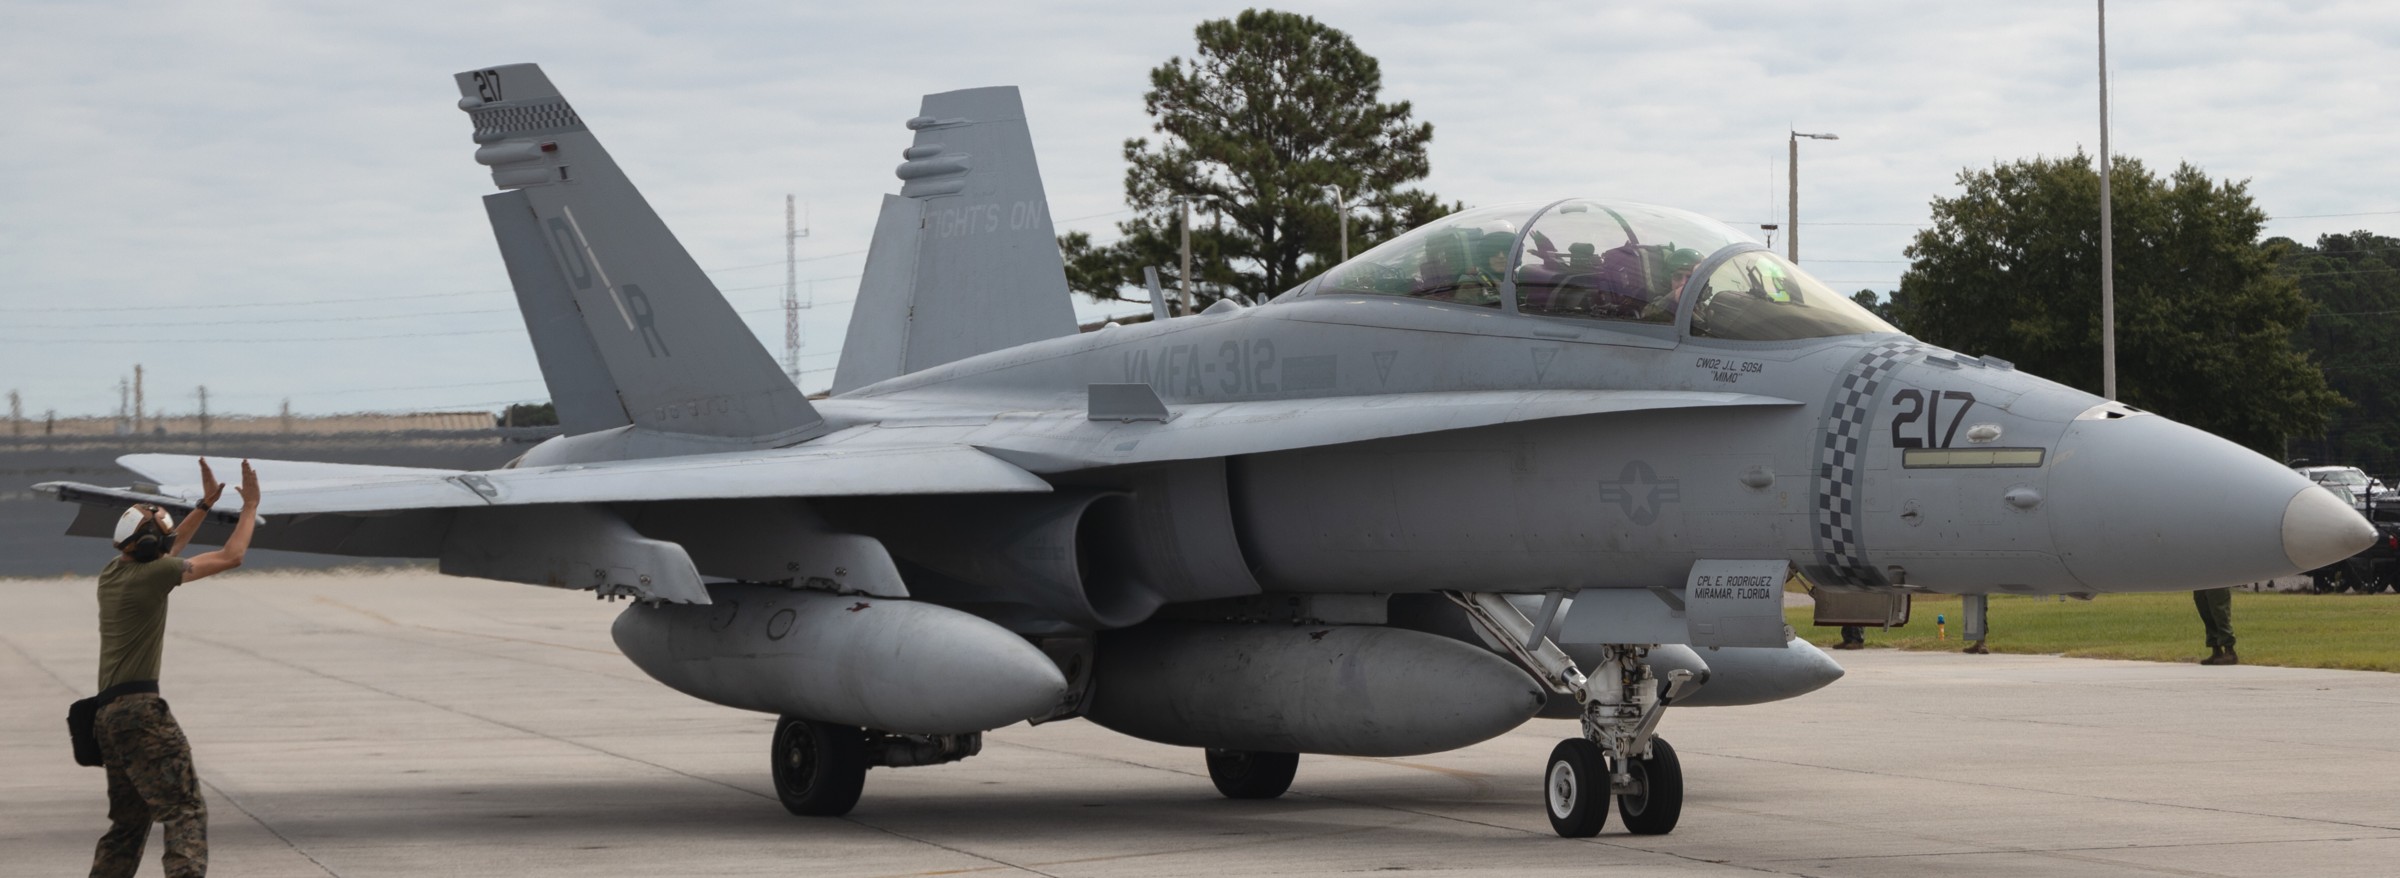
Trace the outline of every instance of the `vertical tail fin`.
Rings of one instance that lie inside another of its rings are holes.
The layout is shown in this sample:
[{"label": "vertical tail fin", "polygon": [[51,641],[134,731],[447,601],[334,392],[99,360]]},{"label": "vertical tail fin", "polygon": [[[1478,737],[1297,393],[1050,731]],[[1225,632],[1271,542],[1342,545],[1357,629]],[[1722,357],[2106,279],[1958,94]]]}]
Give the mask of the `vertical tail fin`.
[{"label": "vertical tail fin", "polygon": [[919,116],[906,123],[916,136],[895,174],[904,182],[898,195],[885,196],[833,386],[835,393],[992,351],[1077,332],[1077,323],[1017,88],[991,87],[925,95]]},{"label": "vertical tail fin", "polygon": [[459,73],[460,107],[473,118],[477,162],[491,167],[494,183],[506,191],[485,197],[486,207],[562,424],[573,433],[627,425],[666,432],[740,440],[760,445],[789,443],[824,432],[823,421],[535,64],[519,64]]}]

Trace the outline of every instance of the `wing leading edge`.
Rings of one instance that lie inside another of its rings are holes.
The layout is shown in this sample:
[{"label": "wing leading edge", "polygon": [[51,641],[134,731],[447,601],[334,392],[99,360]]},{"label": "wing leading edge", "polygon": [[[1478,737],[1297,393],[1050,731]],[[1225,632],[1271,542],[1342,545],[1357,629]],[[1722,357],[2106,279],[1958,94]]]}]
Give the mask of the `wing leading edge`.
[{"label": "wing leading edge", "polygon": [[[736,498],[1047,492],[1051,485],[1018,467],[966,446],[868,449],[838,446],[472,472],[273,461],[255,462],[268,488],[260,509],[267,516],[330,513],[368,514],[423,509]],[[70,500],[103,505],[162,500],[185,508],[200,493],[196,484],[167,482],[196,472],[196,457],[145,454],[120,457],[121,465],[163,483],[156,491],[128,491],[60,481],[35,486]]]}]

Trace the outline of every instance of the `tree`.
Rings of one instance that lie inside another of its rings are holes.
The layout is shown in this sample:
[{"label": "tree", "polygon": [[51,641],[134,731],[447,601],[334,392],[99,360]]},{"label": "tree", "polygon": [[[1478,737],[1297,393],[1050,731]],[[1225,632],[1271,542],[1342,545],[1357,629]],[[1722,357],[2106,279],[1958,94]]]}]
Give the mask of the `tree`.
[{"label": "tree", "polygon": [[[2275,457],[2287,436],[2318,433],[2342,401],[2292,339],[2310,309],[2295,283],[2275,270],[2283,250],[2258,244],[2265,216],[2249,198],[2246,181],[2217,183],[2187,162],[2163,180],[2137,160],[2118,158],[2112,175],[2120,397],[2127,403],[2198,427]],[[1960,173],[1961,195],[1932,201],[1933,226],[1917,233],[1894,307],[1902,327],[1928,341],[1970,353],[1990,353],[2013,361],[2029,371],[2097,394],[2102,388],[2099,258],[2098,175],[2092,160],[2080,151],[2072,157],[2024,160]]]},{"label": "tree", "polygon": [[546,402],[538,405],[528,404],[511,404],[496,419],[499,427],[555,426],[559,424],[554,403]]},{"label": "tree", "polygon": [[1079,231],[1059,238],[1072,288],[1096,299],[1126,298],[1122,290],[1141,287],[1143,266],[1155,266],[1170,291],[1179,285],[1181,216],[1177,195],[1193,198],[1194,291],[1199,306],[1234,292],[1253,299],[1274,295],[1333,265],[1341,246],[1331,187],[1337,187],[1359,208],[1350,223],[1351,252],[1462,208],[1403,185],[1426,177],[1432,125],[1412,121],[1409,102],[1382,103],[1379,64],[1341,31],[1298,14],[1254,9],[1197,26],[1195,58],[1174,58],[1152,70],[1144,101],[1159,140],[1133,138],[1124,143],[1126,199],[1138,215],[1117,225],[1123,237],[1104,248]]},{"label": "tree", "polygon": [[2316,464],[2360,466],[2377,475],[2400,473],[2400,371],[2392,368],[2400,358],[2400,239],[2363,232],[2321,236],[2314,247],[2281,238],[2270,239],[2265,246],[2285,251],[2279,272],[2294,281],[2314,308],[2296,339],[2322,367],[2330,387],[2355,404],[2334,414],[2325,431],[2293,442],[2290,453]]},{"label": "tree", "polygon": [[1863,288],[1851,295],[1853,302],[1888,322],[1894,322],[1898,296],[1897,292],[1888,300],[1872,288]]}]

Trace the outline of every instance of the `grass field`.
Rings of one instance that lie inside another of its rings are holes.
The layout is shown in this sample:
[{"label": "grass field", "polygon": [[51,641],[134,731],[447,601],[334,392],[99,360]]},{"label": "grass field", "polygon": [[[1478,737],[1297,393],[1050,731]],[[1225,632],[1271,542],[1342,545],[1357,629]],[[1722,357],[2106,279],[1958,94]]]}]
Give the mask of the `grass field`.
[{"label": "grass field", "polygon": [[[1987,645],[1994,652],[2160,661],[2192,662],[2209,654],[2194,604],[2188,593],[2105,595],[2090,601],[1994,595],[1989,602],[1990,634]],[[2235,591],[2232,618],[2239,656],[2244,664],[2400,672],[2400,595],[2319,594]],[[1959,603],[1957,597],[1921,596],[1916,599],[1908,626],[1891,630],[1867,629],[1868,646],[1921,650],[1961,649]],[[1794,629],[1817,646],[1828,647],[1839,641],[1838,628],[1814,628],[1809,607],[1795,607],[1785,612]],[[1948,639],[1937,639],[1936,614],[1948,617]]]}]

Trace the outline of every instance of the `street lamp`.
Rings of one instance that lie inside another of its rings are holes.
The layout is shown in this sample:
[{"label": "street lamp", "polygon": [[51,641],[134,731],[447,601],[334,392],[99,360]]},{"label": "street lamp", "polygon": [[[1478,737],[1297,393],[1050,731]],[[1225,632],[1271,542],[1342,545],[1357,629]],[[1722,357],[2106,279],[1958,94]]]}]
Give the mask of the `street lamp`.
[{"label": "street lamp", "polygon": [[1195,196],[1176,195],[1171,197],[1171,201],[1177,205],[1180,213],[1181,241],[1181,263],[1179,275],[1180,294],[1184,315],[1196,313],[1191,274],[1192,267],[1190,217],[1192,205],[1196,202],[1205,203],[1208,199]]},{"label": "street lamp", "polygon": [[1789,170],[1788,223],[1786,228],[1787,258],[1794,263],[1798,263],[1797,250],[1798,232],[1797,189],[1798,184],[1797,161],[1797,140],[1803,138],[1822,140],[1839,140],[1838,136],[1831,133],[1802,133],[1791,130],[1789,142]]},{"label": "street lamp", "polygon": [[1345,262],[1349,259],[1347,228],[1347,202],[1343,191],[1339,185],[1326,185],[1326,189],[1332,196],[1337,215],[1340,241],[1339,245],[1340,261]]},{"label": "street lamp", "polygon": [[2097,0],[2099,112],[2100,116],[2099,159],[2102,291],[2103,355],[2103,376],[2104,398],[2114,401],[2118,398],[2116,358],[2116,329],[2113,275],[2113,228],[2111,188],[2111,162],[2109,142],[2108,81],[2105,44],[2105,0]]}]

